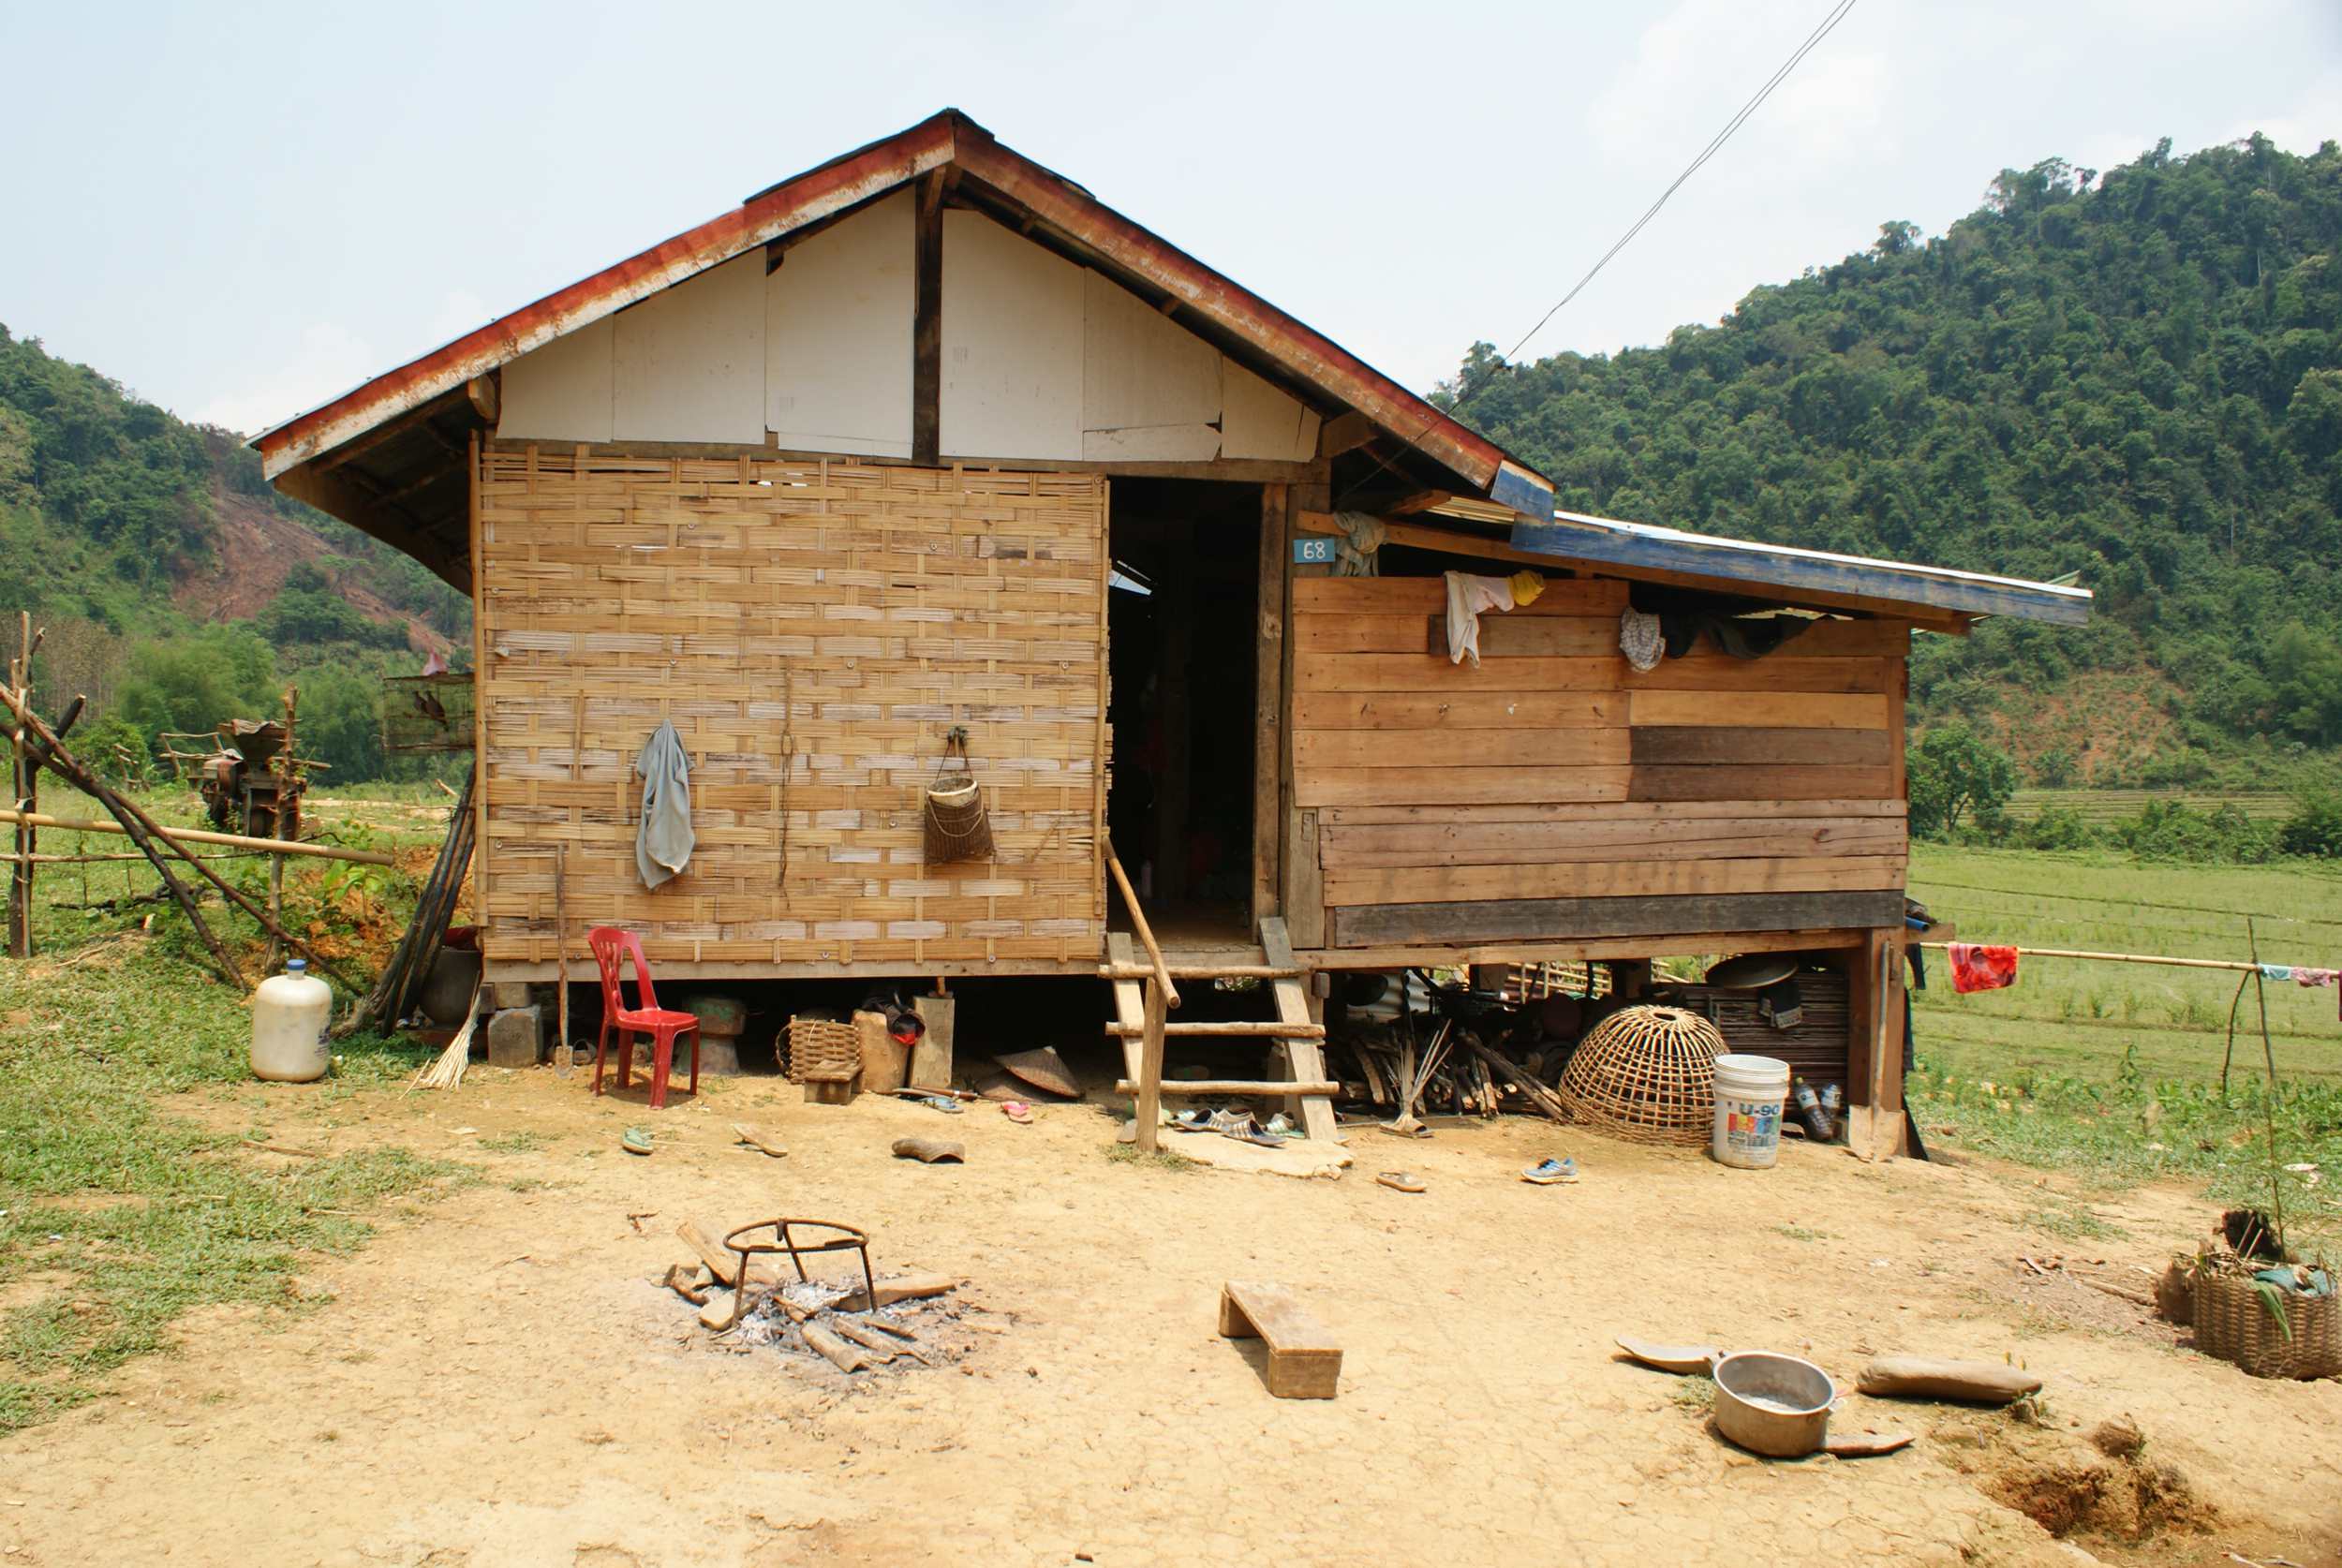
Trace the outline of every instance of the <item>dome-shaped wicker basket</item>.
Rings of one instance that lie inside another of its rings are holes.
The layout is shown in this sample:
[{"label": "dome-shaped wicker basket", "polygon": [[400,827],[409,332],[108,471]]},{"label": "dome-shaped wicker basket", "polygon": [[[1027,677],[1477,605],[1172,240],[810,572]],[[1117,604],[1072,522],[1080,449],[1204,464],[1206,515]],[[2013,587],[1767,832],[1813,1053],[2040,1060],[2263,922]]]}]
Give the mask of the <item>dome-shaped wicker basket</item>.
[{"label": "dome-shaped wicker basket", "polygon": [[1713,1114],[1713,1060],[1727,1049],[1717,1028],[1703,1016],[1677,1007],[1639,1006],[1623,1009],[1599,1023],[1571,1056],[1558,1085],[1558,1095],[1579,1120],[1634,1142],[1700,1146],[1711,1138]]}]

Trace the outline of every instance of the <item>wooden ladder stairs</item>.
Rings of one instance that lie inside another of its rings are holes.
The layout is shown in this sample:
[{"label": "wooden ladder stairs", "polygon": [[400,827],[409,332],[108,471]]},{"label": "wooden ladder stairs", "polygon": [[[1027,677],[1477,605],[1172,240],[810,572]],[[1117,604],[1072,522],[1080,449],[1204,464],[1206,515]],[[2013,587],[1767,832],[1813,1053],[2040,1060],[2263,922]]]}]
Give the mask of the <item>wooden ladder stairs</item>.
[{"label": "wooden ladder stairs", "polygon": [[[1297,1101],[1300,1124],[1308,1140],[1338,1141],[1331,1098],[1339,1087],[1327,1078],[1321,1045],[1326,1030],[1310,1014],[1303,970],[1296,964],[1284,922],[1281,917],[1264,918],[1256,949],[1237,956],[1171,962],[1154,952],[1142,958],[1130,933],[1108,934],[1108,963],[1098,971],[1111,985],[1115,1014],[1105,1032],[1121,1040],[1125,1074],[1116,1092],[1134,1096],[1138,1105],[1137,1141],[1141,1148],[1153,1148],[1162,1095],[1285,1098]],[[1165,1051],[1177,1040],[1248,1038],[1282,1041],[1292,1079],[1166,1079],[1162,1076]],[[1256,979],[1267,983],[1275,1003],[1276,1018],[1201,1023],[1168,1022],[1167,1013],[1181,980]],[[1145,917],[1126,894],[1134,924],[1145,933]]]}]

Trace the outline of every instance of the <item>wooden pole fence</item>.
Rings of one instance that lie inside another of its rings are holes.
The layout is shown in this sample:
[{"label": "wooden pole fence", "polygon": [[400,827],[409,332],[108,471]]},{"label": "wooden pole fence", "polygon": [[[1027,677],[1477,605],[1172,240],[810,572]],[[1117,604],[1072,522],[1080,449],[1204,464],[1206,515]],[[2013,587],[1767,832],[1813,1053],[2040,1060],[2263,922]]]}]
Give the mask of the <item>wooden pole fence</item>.
[{"label": "wooden pole fence", "polygon": [[[173,827],[156,827],[155,836],[175,847],[184,844],[222,846],[272,855],[324,858],[374,865],[395,865],[395,856],[386,852],[354,850],[322,843],[274,839],[211,831]],[[121,823],[0,809],[0,824],[22,821],[31,826],[120,835],[127,831]]]}]

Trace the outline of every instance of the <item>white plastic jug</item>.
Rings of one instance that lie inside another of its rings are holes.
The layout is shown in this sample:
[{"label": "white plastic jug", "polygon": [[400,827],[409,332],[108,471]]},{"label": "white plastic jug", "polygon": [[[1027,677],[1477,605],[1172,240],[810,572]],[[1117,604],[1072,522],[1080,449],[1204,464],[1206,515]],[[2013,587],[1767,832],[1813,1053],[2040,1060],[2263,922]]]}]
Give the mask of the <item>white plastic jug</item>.
[{"label": "white plastic jug", "polygon": [[1720,1163],[1742,1169],[1765,1169],[1776,1163],[1781,1117],[1791,1074],[1787,1062],[1753,1055],[1725,1054],[1713,1059],[1714,1115],[1711,1154]]},{"label": "white plastic jug", "polygon": [[323,1078],[332,1062],[327,1034],[333,998],[328,984],[307,973],[304,960],[290,960],[284,974],[268,978],[257,988],[252,1008],[253,1028],[249,1059],[254,1075],[268,1081],[306,1082]]}]

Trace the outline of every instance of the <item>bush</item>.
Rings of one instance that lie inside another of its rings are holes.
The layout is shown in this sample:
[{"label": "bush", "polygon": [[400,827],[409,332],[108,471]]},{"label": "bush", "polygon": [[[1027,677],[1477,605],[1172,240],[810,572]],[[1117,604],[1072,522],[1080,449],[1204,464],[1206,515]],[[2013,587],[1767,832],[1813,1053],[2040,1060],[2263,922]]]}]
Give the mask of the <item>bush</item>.
[{"label": "bush", "polygon": [[2150,802],[2136,817],[2116,824],[2112,834],[2123,846],[2139,858],[2214,863],[2256,864],[2269,860],[2278,850],[2278,833],[2275,824],[2254,821],[2231,803],[2224,803],[2207,816],[2181,803]]},{"label": "bush", "polygon": [[150,737],[124,717],[114,713],[79,725],[68,739],[67,748],[101,777],[115,785],[142,785],[149,780],[154,760]]},{"label": "bush", "polygon": [[2089,847],[2097,840],[2097,836],[2080,813],[2070,806],[2053,806],[2046,807],[2017,835],[2017,842],[2023,848],[2043,851],[2071,851]]},{"label": "bush", "polygon": [[2326,793],[2301,797],[2293,815],[2280,827],[2278,844],[2286,854],[2342,859],[2342,794]]}]

